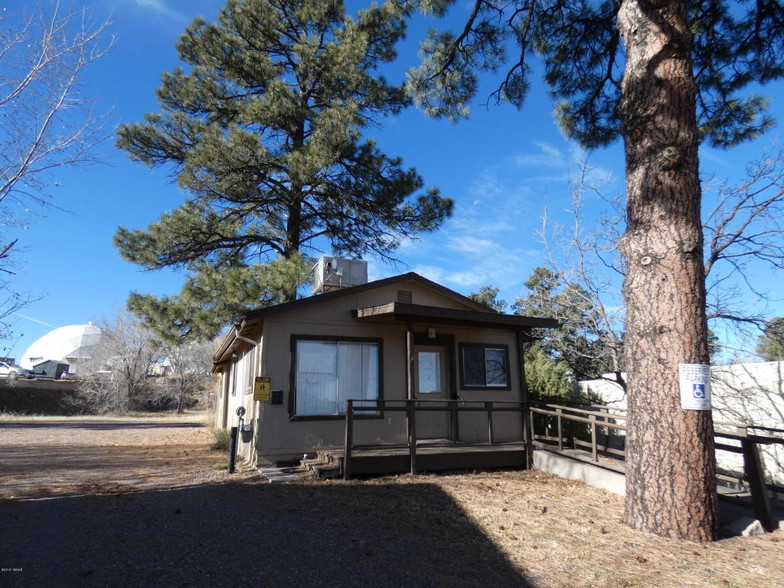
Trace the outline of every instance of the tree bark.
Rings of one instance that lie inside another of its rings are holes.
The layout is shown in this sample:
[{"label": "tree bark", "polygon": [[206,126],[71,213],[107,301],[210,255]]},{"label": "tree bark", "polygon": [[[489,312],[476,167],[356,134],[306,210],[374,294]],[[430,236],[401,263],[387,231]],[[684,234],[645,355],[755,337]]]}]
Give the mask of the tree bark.
[{"label": "tree bark", "polygon": [[717,508],[713,425],[710,411],[681,410],[678,364],[705,364],[709,363],[705,301],[696,108],[696,87],[692,73],[691,42],[684,1],[652,0],[623,0],[618,15],[618,26],[625,44],[627,58],[622,90],[621,116],[626,158],[627,230],[620,243],[628,268],[623,290],[627,309],[626,348],[629,409],[627,445],[627,489],[625,517],[631,527],[669,537],[698,541],[714,540],[717,533]]}]

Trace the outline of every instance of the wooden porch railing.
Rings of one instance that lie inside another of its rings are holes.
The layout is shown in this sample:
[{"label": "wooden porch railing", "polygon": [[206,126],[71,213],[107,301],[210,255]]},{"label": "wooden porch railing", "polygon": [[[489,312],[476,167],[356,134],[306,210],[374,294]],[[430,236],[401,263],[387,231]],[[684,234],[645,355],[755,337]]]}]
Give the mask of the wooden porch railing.
[{"label": "wooden porch railing", "polygon": [[[626,410],[614,407],[594,406],[583,408],[552,404],[532,403],[530,413],[532,438],[537,441],[553,444],[560,451],[564,451],[564,445],[570,441],[574,448],[590,448],[592,460],[599,463],[598,429],[606,429],[604,446],[601,451],[606,455],[621,460],[625,460],[625,450],[609,447],[613,431],[617,431],[619,439],[625,436],[626,426],[614,421],[626,421]],[[748,483],[756,516],[768,531],[774,527],[773,515],[767,490],[784,493],[784,486],[765,483],[764,470],[759,450],[760,445],[784,444],[784,437],[775,436],[784,433],[784,429],[720,422],[714,422],[715,446],[717,450],[735,453],[743,455],[744,471],[744,478]],[[574,422],[590,426],[590,443],[578,439],[575,435],[564,436],[564,422]],[[541,415],[545,418],[555,422],[557,437],[536,434],[536,415]],[[727,476],[718,476],[723,480],[738,481]],[[726,441],[739,443],[734,446]]]},{"label": "wooden porch railing", "polygon": [[[352,452],[355,447],[354,440],[355,416],[370,413],[404,412],[406,416],[406,443],[409,453],[410,472],[414,475],[417,471],[417,431],[416,416],[418,412],[429,411],[449,412],[450,417],[450,427],[453,445],[458,443],[457,421],[459,412],[485,412],[487,416],[487,444],[491,445],[495,444],[493,424],[493,414],[500,412],[519,412],[522,418],[524,411],[524,404],[519,401],[484,401],[435,399],[395,400],[370,400],[348,399],[346,403],[344,456],[343,465],[344,480],[351,477],[351,466]],[[526,431],[527,421],[523,420],[522,435],[521,440],[525,442],[528,437]]]}]

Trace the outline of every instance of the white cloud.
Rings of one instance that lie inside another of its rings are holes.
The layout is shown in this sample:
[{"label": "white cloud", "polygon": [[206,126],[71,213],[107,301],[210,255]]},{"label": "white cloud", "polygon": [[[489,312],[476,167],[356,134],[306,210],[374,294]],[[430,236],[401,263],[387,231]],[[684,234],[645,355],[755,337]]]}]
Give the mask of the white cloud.
[{"label": "white cloud", "polygon": [[[454,195],[456,202],[455,213],[438,232],[422,236],[420,241],[409,243],[399,251],[401,258],[416,272],[434,281],[465,294],[477,291],[483,284],[498,287],[500,297],[510,301],[524,293],[523,284],[534,268],[543,264],[542,246],[537,233],[541,228],[542,216],[548,206],[560,216],[570,205],[569,177],[579,171],[579,162],[585,158],[585,153],[571,144],[562,148],[543,142],[537,142],[527,152],[510,154],[496,160],[474,173],[473,179],[463,184]],[[598,164],[590,163],[588,179],[595,183],[603,183],[613,175]]]},{"label": "white cloud", "polygon": [[486,254],[486,252],[497,245],[488,239],[482,239],[469,235],[462,235],[460,236],[453,236],[449,238],[447,245],[450,249],[461,252],[479,256]]},{"label": "white cloud", "polygon": [[544,142],[535,142],[534,144],[539,148],[538,152],[515,155],[511,159],[515,166],[522,168],[534,168],[538,169],[545,168],[561,168],[567,165],[567,157],[562,150],[554,146]]},{"label": "white cloud", "polygon": [[465,287],[473,287],[478,284],[475,273],[471,271],[460,272],[456,271],[448,271],[435,266],[423,265],[414,267],[413,271],[437,283],[457,289],[461,289]]},{"label": "white cloud", "polygon": [[525,241],[478,239],[450,235],[443,247],[430,247],[433,253],[419,258],[420,263],[415,264],[413,271],[459,291],[475,290],[484,285],[491,285],[503,288],[509,288],[521,283],[527,278],[531,268],[540,263],[541,253],[534,244]]},{"label": "white cloud", "polygon": [[153,11],[165,17],[177,20],[187,20],[184,15],[168,6],[166,0],[133,0],[133,4],[143,9]]}]

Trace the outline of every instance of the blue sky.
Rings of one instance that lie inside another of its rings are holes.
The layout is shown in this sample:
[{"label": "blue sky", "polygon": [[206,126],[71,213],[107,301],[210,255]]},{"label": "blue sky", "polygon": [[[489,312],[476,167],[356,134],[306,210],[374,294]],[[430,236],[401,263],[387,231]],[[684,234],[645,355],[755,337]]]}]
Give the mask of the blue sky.
[{"label": "blue sky", "polygon": [[[545,206],[551,219],[568,222],[569,191],[567,179],[584,155],[577,146],[564,138],[551,117],[552,105],[542,84],[535,86],[523,112],[507,106],[482,107],[480,103],[493,86],[487,85],[469,120],[456,125],[426,119],[422,113],[412,109],[368,132],[388,155],[403,157],[406,164],[417,168],[428,186],[436,186],[457,202],[454,216],[438,232],[404,245],[396,254],[402,263],[395,267],[370,259],[369,276],[374,279],[412,270],[467,295],[488,283],[501,289],[500,296],[509,301],[524,294],[523,282],[542,261],[543,249],[536,235]],[[56,172],[53,204],[63,210],[31,206],[27,213],[20,211],[26,228],[18,230],[20,246],[12,288],[39,298],[20,311],[13,321],[14,337],[4,342],[1,355],[20,356],[31,343],[54,327],[102,320],[124,307],[129,291],[158,294],[177,294],[184,276],[170,271],[147,273],[121,259],[111,240],[118,226],[145,227],[186,198],[163,169],[150,170],[113,148],[113,138],[101,147],[104,164]],[[61,9],[89,6],[95,19],[110,18],[114,43],[109,53],[91,67],[85,79],[85,93],[96,100],[99,111],[109,111],[110,126],[141,121],[145,113],[159,110],[155,97],[161,73],[170,71],[178,64],[175,41],[197,14],[212,20],[224,2],[216,0],[61,0]],[[747,161],[761,153],[781,132],[779,127],[760,141],[728,152],[703,151],[703,172],[739,178]],[[619,145],[590,154],[595,173],[610,179],[604,190],[609,195],[623,192],[623,153]],[[423,27],[416,27],[401,50],[401,60],[413,61]],[[781,85],[766,89],[780,120],[784,122]],[[771,316],[784,314],[784,306],[779,299],[768,309]],[[599,200],[587,201],[588,215],[598,212]],[[11,9],[26,6],[27,0],[10,0]],[[781,279],[766,273],[764,280]]]}]

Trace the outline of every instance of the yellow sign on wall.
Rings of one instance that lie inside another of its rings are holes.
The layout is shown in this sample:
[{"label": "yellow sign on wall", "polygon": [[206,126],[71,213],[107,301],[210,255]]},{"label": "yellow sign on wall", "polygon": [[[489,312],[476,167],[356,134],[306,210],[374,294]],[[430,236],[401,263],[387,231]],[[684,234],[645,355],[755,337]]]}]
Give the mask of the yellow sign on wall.
[{"label": "yellow sign on wall", "polygon": [[256,377],[254,385],[254,401],[260,401],[267,402],[270,400],[271,382],[271,377]]}]

